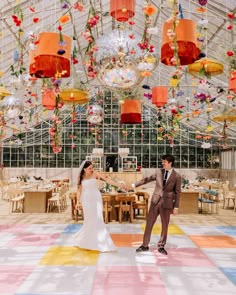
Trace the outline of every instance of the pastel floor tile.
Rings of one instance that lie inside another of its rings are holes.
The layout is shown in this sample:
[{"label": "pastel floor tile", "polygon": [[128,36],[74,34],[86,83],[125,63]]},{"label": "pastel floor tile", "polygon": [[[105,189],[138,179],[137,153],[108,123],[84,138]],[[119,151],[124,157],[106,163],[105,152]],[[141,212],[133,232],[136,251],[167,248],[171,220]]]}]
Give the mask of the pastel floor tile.
[{"label": "pastel floor tile", "polygon": [[188,226],[180,225],[180,228],[186,233],[184,234],[191,235],[206,235],[210,236],[217,235],[224,235],[224,234],[218,227],[214,226]]},{"label": "pastel floor tile", "polygon": [[11,233],[4,232],[0,233],[0,247],[4,246],[8,243],[15,238],[16,235],[12,233]]},{"label": "pastel floor tile", "polygon": [[79,231],[82,226],[82,224],[71,224],[67,225],[64,229],[63,233],[75,233]]},{"label": "pastel floor tile", "polygon": [[217,294],[232,295],[236,294],[236,288],[230,280],[226,280],[225,276],[219,269],[204,267],[206,268],[192,267],[159,267],[160,272],[162,280],[165,284],[167,293],[169,295],[203,295],[215,295]]},{"label": "pastel floor tile", "polygon": [[136,266],[125,266],[121,267],[117,266],[112,266],[108,267],[99,267],[96,272],[92,291],[91,295],[102,295],[106,294],[117,295],[151,295],[155,294],[162,295],[167,295],[164,285],[162,281],[159,273],[156,267],[144,266],[134,267]]},{"label": "pastel floor tile", "polygon": [[222,230],[224,234],[231,236],[236,237],[236,226],[219,226],[217,227],[221,232]]},{"label": "pastel floor tile", "polygon": [[149,265],[153,265],[153,267],[156,263],[156,260],[155,255],[151,252],[150,251],[142,253],[140,256],[138,252],[137,254],[134,248],[118,248],[117,252],[103,253],[99,255],[98,261],[97,265],[100,267],[101,266],[124,266]]},{"label": "pastel floor tile", "polygon": [[233,237],[225,236],[205,236],[207,235],[201,236],[194,236],[192,235],[188,237],[197,245],[201,248],[235,248],[236,246],[236,239],[231,238]]},{"label": "pastel floor tile", "polygon": [[182,267],[186,266],[193,267],[216,267],[214,263],[199,249],[197,248],[194,249],[183,248],[179,249],[167,249],[168,253],[168,255],[167,256],[160,253],[156,250],[152,252],[156,255],[156,264],[160,266],[177,266]]},{"label": "pastel floor tile", "polygon": [[[168,234],[184,234],[184,233],[180,228],[179,226],[172,224],[170,224],[168,230]],[[153,231],[152,229],[152,234],[160,234],[161,232],[161,224],[154,224]],[[145,224],[142,224],[143,232],[145,229]]]},{"label": "pastel floor tile", "polygon": [[111,234],[111,237],[113,241],[117,247],[138,247],[142,244],[143,238],[143,234]]},{"label": "pastel floor tile", "polygon": [[[236,267],[230,267],[226,268],[220,268],[221,270],[234,285],[236,286]],[[236,291],[236,288],[235,289]]]},{"label": "pastel floor tile", "polygon": [[118,224],[120,223],[114,224],[110,223],[109,225],[108,223],[108,229],[110,233],[129,233],[142,234],[143,232],[143,230],[140,224],[125,224],[125,227],[124,224]]},{"label": "pastel floor tile", "polygon": [[25,232],[35,234],[59,234],[63,232],[67,225],[65,224],[31,224],[25,231]]},{"label": "pastel floor tile", "polygon": [[195,243],[187,236],[183,235],[168,235],[168,237],[166,247],[169,248],[195,248],[197,247]]},{"label": "pastel floor tile", "polygon": [[95,267],[91,266],[90,267],[68,266],[66,268],[62,267],[40,267],[39,265],[18,289],[15,295],[20,295],[25,294],[30,295],[34,294],[45,295],[91,295],[92,286],[95,272]]},{"label": "pastel floor tile", "polygon": [[35,267],[30,266],[26,266],[22,267],[22,265],[16,266],[4,266],[0,265],[0,294],[3,295],[10,295],[15,293],[16,291],[32,272],[34,268]]},{"label": "pastel floor tile", "polygon": [[0,224],[0,232],[4,232],[15,233],[24,232],[29,226],[30,225],[22,224]]},{"label": "pastel floor tile", "polygon": [[55,240],[54,245],[71,246],[77,246],[76,241],[74,237],[74,234],[62,233],[63,234],[59,234],[61,235]]},{"label": "pastel floor tile", "polygon": [[51,265],[78,266],[76,265],[83,266],[87,266],[96,265],[98,258],[99,253],[98,251],[94,251],[81,249],[77,247],[67,247],[53,246],[47,251],[39,263],[41,265],[47,265],[47,266]]},{"label": "pastel floor tile", "polygon": [[25,265],[38,265],[39,261],[48,249],[47,245],[44,247],[32,246],[30,247],[10,247],[12,248],[6,247],[1,247],[0,250],[0,265],[21,265],[25,268]]},{"label": "pastel floor tile", "polygon": [[20,246],[49,246],[53,244],[54,244],[55,240],[58,238],[59,234],[20,234],[22,235],[18,235],[12,240],[8,243],[7,242],[7,246],[11,247]]},{"label": "pastel floor tile", "polygon": [[236,248],[226,248],[228,249],[222,248],[207,248],[202,251],[219,267],[236,267]]}]

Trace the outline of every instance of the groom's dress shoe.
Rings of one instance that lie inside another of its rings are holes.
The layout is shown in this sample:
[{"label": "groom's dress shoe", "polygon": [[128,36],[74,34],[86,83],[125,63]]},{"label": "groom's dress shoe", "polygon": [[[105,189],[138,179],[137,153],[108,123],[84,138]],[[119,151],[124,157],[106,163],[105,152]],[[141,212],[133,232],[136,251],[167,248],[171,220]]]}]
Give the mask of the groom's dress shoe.
[{"label": "groom's dress shoe", "polygon": [[149,247],[148,246],[146,247],[142,245],[140,247],[136,249],[136,252],[142,252],[149,251]]},{"label": "groom's dress shoe", "polygon": [[166,255],[168,254],[166,250],[165,251],[164,247],[160,247],[162,248],[158,248],[158,251],[163,254]]}]

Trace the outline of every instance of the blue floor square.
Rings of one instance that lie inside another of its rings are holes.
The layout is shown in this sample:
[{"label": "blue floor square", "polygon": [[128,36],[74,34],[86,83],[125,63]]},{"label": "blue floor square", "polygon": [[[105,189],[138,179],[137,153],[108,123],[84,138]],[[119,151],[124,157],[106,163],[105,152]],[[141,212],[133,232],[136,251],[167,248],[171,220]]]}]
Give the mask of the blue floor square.
[{"label": "blue floor square", "polygon": [[82,226],[82,224],[70,224],[64,229],[63,233],[74,233],[78,231],[79,231],[79,230]]},{"label": "blue floor square", "polygon": [[236,226],[218,226],[216,227],[225,233],[225,234],[231,236],[236,237]]},{"label": "blue floor square", "polygon": [[231,282],[232,280],[232,282],[236,287],[236,267],[234,268],[220,268],[220,269],[227,277]]}]

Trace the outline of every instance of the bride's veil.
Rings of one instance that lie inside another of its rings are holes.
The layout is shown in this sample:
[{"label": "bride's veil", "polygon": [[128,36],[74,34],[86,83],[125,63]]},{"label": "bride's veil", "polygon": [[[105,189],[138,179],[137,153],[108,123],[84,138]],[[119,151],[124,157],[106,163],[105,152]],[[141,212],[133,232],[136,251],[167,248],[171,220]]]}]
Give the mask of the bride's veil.
[{"label": "bride's veil", "polygon": [[78,177],[80,177],[82,170],[86,161],[85,159],[84,162],[83,160],[80,166],[79,165],[78,173]]}]

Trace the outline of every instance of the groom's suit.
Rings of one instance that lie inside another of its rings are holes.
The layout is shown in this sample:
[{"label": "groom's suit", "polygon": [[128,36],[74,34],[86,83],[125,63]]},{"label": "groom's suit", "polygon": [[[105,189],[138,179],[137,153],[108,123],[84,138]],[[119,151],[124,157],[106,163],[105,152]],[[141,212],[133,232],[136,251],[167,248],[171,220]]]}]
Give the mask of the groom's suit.
[{"label": "groom's suit", "polygon": [[156,180],[155,188],[152,196],[145,229],[143,240],[143,246],[148,246],[150,239],[153,226],[160,213],[162,228],[160,239],[158,243],[158,248],[164,247],[166,243],[167,238],[168,228],[170,218],[170,214],[172,213],[174,208],[179,208],[179,204],[181,189],[181,178],[180,174],[173,169],[166,182],[163,186],[164,175],[165,169],[157,169],[155,173],[149,177],[147,177],[135,183],[135,187],[137,187]]}]

